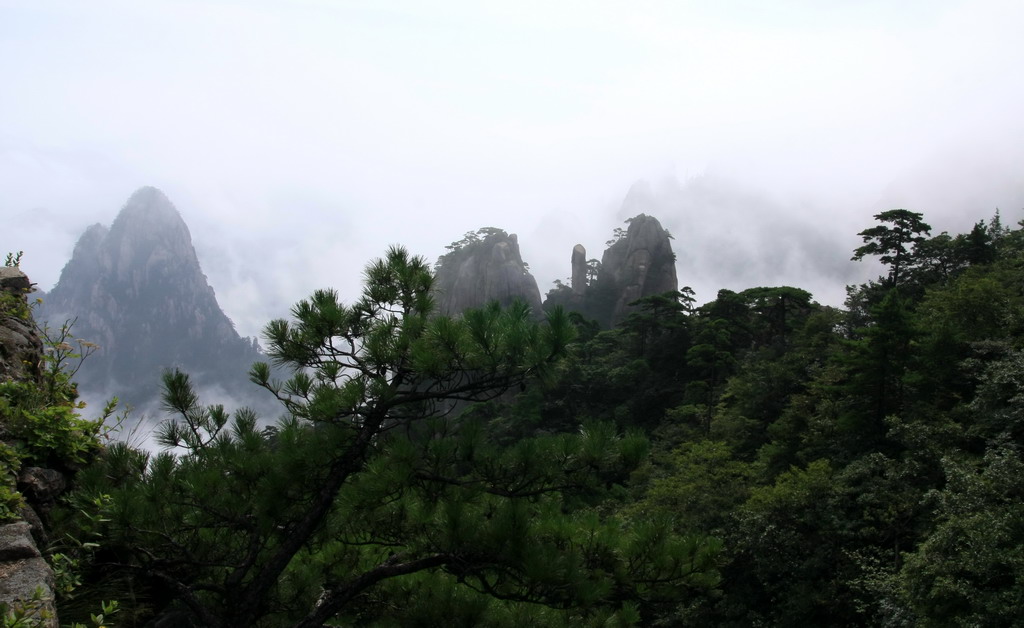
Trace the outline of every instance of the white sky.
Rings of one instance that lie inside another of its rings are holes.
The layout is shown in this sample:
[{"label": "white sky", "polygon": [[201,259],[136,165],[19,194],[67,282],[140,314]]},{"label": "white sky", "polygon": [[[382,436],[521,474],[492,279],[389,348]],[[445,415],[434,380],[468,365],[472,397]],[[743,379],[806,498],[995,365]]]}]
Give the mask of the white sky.
[{"label": "white sky", "polygon": [[651,180],[656,200],[652,212],[674,233],[681,284],[695,287],[702,302],[719,288],[788,283],[810,289],[822,302],[840,302],[844,283],[868,277],[874,269],[847,261],[874,213],[897,206],[922,211],[937,230],[964,231],[999,207],[1010,224],[1024,217],[1024,2],[1009,0],[576,2],[109,1],[0,1],[0,252],[25,250],[24,268],[41,287],[50,289],[87,224],[109,223],[134,189],[147,184],[161,188],[182,212],[218,299],[245,336],[318,287],[333,286],[355,297],[363,265],[395,242],[433,259],[467,230],[489,225],[515,232],[543,292],[569,275],[570,249],[579,241],[597,258],[613,228],[622,224],[618,206],[635,180]]}]

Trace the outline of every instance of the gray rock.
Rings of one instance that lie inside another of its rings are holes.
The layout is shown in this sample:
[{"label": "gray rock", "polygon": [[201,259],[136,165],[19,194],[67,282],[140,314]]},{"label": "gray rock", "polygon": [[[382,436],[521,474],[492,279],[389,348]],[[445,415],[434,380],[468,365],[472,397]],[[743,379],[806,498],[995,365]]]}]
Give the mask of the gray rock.
[{"label": "gray rock", "polygon": [[11,316],[1,316],[0,321],[0,380],[15,380],[32,381],[39,377],[43,345],[35,329],[30,323]]},{"label": "gray rock", "polygon": [[[37,557],[0,563],[0,604],[5,604],[13,608],[19,607],[33,610],[32,615],[40,620],[39,624],[33,624],[46,628],[57,628],[59,624],[54,599],[54,576],[52,570],[44,559]],[[37,603],[32,601],[38,589],[41,597]]]},{"label": "gray rock", "polygon": [[[9,379],[27,381],[35,380],[39,377],[43,346],[30,314],[24,317],[20,314],[14,315],[9,312],[0,316],[0,381]],[[31,290],[31,284],[23,272],[15,267],[0,267],[0,291],[5,292],[10,296],[27,304],[26,294]]]},{"label": "gray rock", "polygon": [[65,490],[67,483],[64,475],[53,469],[34,467],[26,467],[21,470],[18,479],[18,490],[29,500],[36,503],[51,502]]},{"label": "gray rock", "polygon": [[[48,563],[42,558],[32,537],[29,524],[23,521],[0,526],[0,604],[5,604],[12,608],[21,608],[32,611],[32,615],[40,620],[39,626],[55,628],[59,625],[54,600],[54,574]],[[39,595],[38,600],[33,600],[38,590]]]},{"label": "gray rock", "polygon": [[478,231],[484,237],[466,243],[441,258],[436,269],[434,289],[438,311],[445,314],[456,315],[470,308],[482,307],[494,300],[505,306],[516,300],[524,301],[539,317],[541,310],[540,292],[535,279],[529,272],[521,256],[516,235],[497,229],[489,228]]},{"label": "gray rock", "polygon": [[597,283],[607,285],[614,293],[615,299],[610,321],[612,325],[617,324],[632,310],[630,303],[640,298],[679,289],[675,265],[675,255],[672,250],[669,235],[656,218],[642,213],[631,219],[625,236],[611,245],[604,253]]},{"label": "gray rock", "polygon": [[21,517],[30,527],[32,537],[35,542],[37,547],[47,547],[49,544],[49,538],[41,519],[33,507],[25,503],[19,511]]},{"label": "gray rock", "polygon": [[574,295],[583,295],[587,287],[587,267],[586,250],[582,244],[577,244],[573,249],[571,259],[571,266],[572,270],[571,279],[571,287]]},{"label": "gray rock", "polygon": [[40,554],[31,535],[30,525],[26,522],[21,521],[0,526],[0,562],[6,562],[39,557]]},{"label": "gray rock", "polygon": [[32,285],[27,276],[17,267],[12,267],[4,266],[0,268],[0,290],[9,291],[21,295],[28,294],[32,289]]},{"label": "gray rock", "polygon": [[191,373],[211,389],[223,390],[226,397],[248,398],[256,406],[261,401],[246,375],[253,361],[263,359],[250,340],[242,339],[218,304],[214,292],[202,270],[185,221],[170,200],[157,188],[144,187],[132,194],[109,228],[95,223],[80,238],[57,283],[42,306],[40,318],[58,329],[67,319],[76,319],[72,334],[97,346],[75,377],[81,391],[93,397],[116,395],[124,402],[140,408],[159,401],[161,372],[175,366]]}]

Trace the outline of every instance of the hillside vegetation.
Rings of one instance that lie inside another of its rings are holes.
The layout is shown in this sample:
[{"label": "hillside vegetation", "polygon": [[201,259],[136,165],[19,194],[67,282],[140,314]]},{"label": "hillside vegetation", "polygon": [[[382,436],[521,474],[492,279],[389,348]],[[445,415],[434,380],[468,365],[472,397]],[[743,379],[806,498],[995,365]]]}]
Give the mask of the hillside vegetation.
[{"label": "hillside vegetation", "polygon": [[269,357],[292,376],[279,382],[268,364],[255,364],[249,378],[279,399],[285,418],[265,429],[251,410],[203,406],[187,373],[164,374],[164,453],[150,454],[120,443],[92,450],[75,464],[75,489],[49,514],[50,537],[83,541],[60,546],[73,585],[58,599],[63,621],[85,621],[103,600],[120,602],[114,625],[219,626],[606,626],[1017,625],[1024,608],[1024,345],[1024,229],[1003,227],[998,215],[961,235],[933,234],[921,214],[901,209],[878,213],[850,260],[878,259],[886,270],[877,280],[849,288],[845,308],[823,307],[799,287],[778,286],[719,292],[714,300],[697,308],[687,288],[641,298],[614,329],[554,306],[540,323],[523,304],[470,310],[457,317],[435,316],[428,263],[396,247],[368,268],[362,297],[347,305],[331,290],[318,291],[264,331]]}]

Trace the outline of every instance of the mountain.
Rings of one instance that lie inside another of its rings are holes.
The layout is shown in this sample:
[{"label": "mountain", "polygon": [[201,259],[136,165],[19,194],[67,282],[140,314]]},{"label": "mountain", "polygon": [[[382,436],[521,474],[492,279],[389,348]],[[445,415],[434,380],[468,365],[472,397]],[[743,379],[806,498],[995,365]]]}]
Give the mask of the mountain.
[{"label": "mountain", "polygon": [[620,321],[631,311],[630,303],[641,298],[679,289],[675,266],[676,258],[670,243],[671,236],[654,217],[642,213],[627,221],[629,226],[624,237],[618,239],[604,252],[596,281],[598,291],[604,289],[616,295],[611,315],[612,325]]},{"label": "mountain", "polygon": [[[622,321],[632,309],[631,303],[647,296],[678,290],[678,283],[675,266],[676,258],[671,246],[671,236],[653,216],[641,213],[626,220],[628,229],[616,229],[600,262],[586,259],[586,250],[580,243],[574,246],[571,257],[572,270],[570,287],[556,281],[556,288],[548,293],[543,307],[548,308],[560,305],[597,321],[602,327],[609,328]],[[637,206],[638,202],[632,189],[623,206]]]},{"label": "mountain", "polygon": [[211,386],[212,394],[203,397],[205,402],[259,392],[247,379],[248,367],[261,357],[255,340],[241,338],[219,306],[214,293],[201,269],[188,228],[177,209],[160,190],[146,186],[134,192],[109,228],[96,224],[88,228],[78,242],[54,289],[48,294],[41,314],[53,328],[68,320],[75,320],[73,335],[99,345],[99,349],[84,363],[76,378],[85,395],[117,396],[136,406],[146,405],[159,398],[161,372],[176,366],[190,373],[199,386]]},{"label": "mountain", "polygon": [[522,259],[516,235],[494,228],[484,228],[474,232],[467,233],[464,239],[449,246],[449,253],[441,256],[435,267],[435,298],[439,311],[444,314],[458,314],[469,308],[480,307],[495,300],[505,307],[517,299],[526,302],[538,316],[541,311],[540,293],[535,279]]}]

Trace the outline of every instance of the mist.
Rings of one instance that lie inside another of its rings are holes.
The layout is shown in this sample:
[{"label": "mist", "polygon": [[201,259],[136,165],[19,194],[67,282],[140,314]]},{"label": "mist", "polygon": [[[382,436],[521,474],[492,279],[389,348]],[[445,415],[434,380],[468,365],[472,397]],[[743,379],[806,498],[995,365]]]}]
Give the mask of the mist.
[{"label": "mist", "polygon": [[655,215],[674,236],[679,281],[707,302],[718,290],[789,284],[807,289],[822,303],[841,304],[845,285],[875,277],[879,268],[848,260],[874,213],[897,207],[920,211],[935,229],[961,233],[999,209],[1009,225],[1023,218],[1024,83],[1016,79],[1024,62],[1024,5],[1012,1],[868,2],[824,7],[812,2],[615,3],[390,3],[386,6],[308,1],[287,4],[229,2],[0,2],[0,55],[17,62],[0,65],[0,121],[0,252],[25,250],[23,268],[44,290],[53,286],[81,231],[94,222],[109,224],[134,189],[149,184],[164,190],[189,225],[204,271],[241,335],[252,336],[316,288],[335,286],[347,300],[358,297],[363,266],[395,243],[433,260],[465,232],[489,225],[514,233],[543,293],[568,274],[571,248],[580,242],[598,259],[615,226],[637,211]]}]

